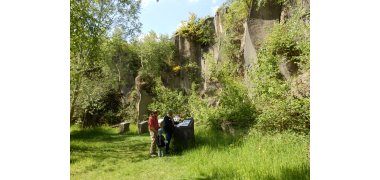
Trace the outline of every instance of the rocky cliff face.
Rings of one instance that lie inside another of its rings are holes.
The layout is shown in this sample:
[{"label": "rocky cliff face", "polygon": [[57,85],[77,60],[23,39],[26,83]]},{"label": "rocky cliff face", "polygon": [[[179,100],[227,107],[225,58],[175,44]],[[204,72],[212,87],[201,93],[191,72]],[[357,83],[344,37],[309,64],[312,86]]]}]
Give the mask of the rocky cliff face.
[{"label": "rocky cliff face", "polygon": [[[241,40],[241,51],[243,51],[245,84],[249,87],[253,86],[247,75],[247,70],[253,67],[257,62],[257,53],[270,31],[276,23],[284,23],[293,15],[293,11],[288,7],[295,8],[301,8],[308,12],[310,4],[308,0],[289,0],[287,5],[281,5],[268,3],[257,9],[254,3],[244,24],[244,33]],[[199,44],[187,38],[179,36],[174,36],[174,41],[176,49],[176,54],[175,63],[183,67],[190,62],[194,62],[201,71],[197,75],[202,85],[202,93],[213,92],[221,87],[220,83],[214,80],[208,79],[206,74],[210,73],[209,67],[205,60],[205,53],[212,52],[215,65],[222,61],[221,52],[223,45],[221,39],[225,36],[225,32],[222,21],[224,15],[228,12],[228,8],[222,8],[217,11],[214,17],[207,19],[215,33],[215,43],[207,47],[203,47]],[[309,72],[297,73],[297,68],[295,64],[289,63],[282,63],[279,68],[285,80],[289,81],[292,85],[292,94],[296,96],[309,96]],[[181,70],[178,74],[162,73],[161,78],[165,86],[175,89],[180,89],[190,93],[192,80],[187,72]],[[140,100],[138,104],[138,119],[143,120],[143,114],[147,113],[146,107],[152,100],[152,96],[144,90],[139,90]],[[307,17],[304,21],[308,21]]]},{"label": "rocky cliff face", "polygon": [[[177,35],[174,38],[176,50],[177,55],[175,59],[175,63],[182,67],[186,67],[190,63],[195,64],[200,71],[196,73],[196,77],[190,77],[189,73],[185,70],[181,70],[178,76],[170,78],[173,81],[166,81],[169,87],[173,87],[182,89],[186,92],[190,92],[191,88],[192,81],[197,81],[204,84],[205,78],[205,73],[209,71],[206,63],[204,57],[205,53],[212,51],[214,52],[215,61],[218,61],[219,57],[219,48],[218,43],[210,46],[202,46],[198,43],[188,38]],[[215,18],[211,17],[211,18],[206,19],[206,23],[210,25],[210,28],[219,33],[221,26],[216,27],[214,21]]]},{"label": "rocky cliff face", "polygon": [[[178,49],[178,56],[177,63],[182,67],[187,66],[185,65],[191,63],[189,62],[194,62],[198,67],[200,70],[201,68],[202,48],[199,44],[189,39],[183,37],[177,36],[175,38],[175,44]],[[191,81],[189,75],[186,71],[180,71],[179,75],[180,79],[179,85],[181,89],[183,89],[187,92],[189,92],[191,88]],[[201,78],[201,74],[198,74],[198,77]]]},{"label": "rocky cliff face", "polygon": [[242,47],[244,48],[244,62],[245,67],[250,67],[257,62],[257,55],[256,53],[267,36],[270,30],[276,22],[280,21],[281,10],[281,6],[277,4],[268,4],[258,9],[253,6],[250,12],[246,22],[244,25],[244,29],[245,29],[242,42],[243,43]]},{"label": "rocky cliff face", "polygon": [[[257,62],[257,56],[256,51],[260,48],[261,44],[268,34],[268,30],[273,27],[274,23],[279,22],[282,10],[282,6],[269,4],[264,7],[259,9],[253,8],[249,14],[247,20],[244,24],[244,33],[241,40],[241,50],[244,55],[244,64],[245,68],[249,68],[253,66],[253,64]],[[221,40],[225,35],[222,20],[224,14],[228,13],[228,8],[222,8],[216,12],[214,18],[210,18],[212,28],[214,29],[215,35],[215,44],[209,47],[202,48],[198,44],[183,37],[177,36],[175,38],[175,44],[178,51],[178,61],[180,65],[184,65],[190,59],[196,61],[201,71],[200,77],[203,81],[203,90],[206,90],[211,83],[205,77],[209,70],[208,66],[204,58],[205,53],[211,51],[214,57],[215,63],[222,61],[221,54],[222,45]],[[181,74],[181,81],[173,81],[178,84],[174,86],[184,89],[190,89],[191,84],[186,77],[186,74]]]}]

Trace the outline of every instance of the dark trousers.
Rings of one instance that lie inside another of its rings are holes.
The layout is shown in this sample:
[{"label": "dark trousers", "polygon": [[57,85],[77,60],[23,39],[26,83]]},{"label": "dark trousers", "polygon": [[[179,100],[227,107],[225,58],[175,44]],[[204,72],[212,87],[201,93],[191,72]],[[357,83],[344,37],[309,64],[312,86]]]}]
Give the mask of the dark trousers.
[{"label": "dark trousers", "polygon": [[169,154],[169,147],[172,136],[172,133],[166,133],[166,141],[167,139],[168,143],[166,143],[166,149],[165,149],[167,154],[168,152]]}]

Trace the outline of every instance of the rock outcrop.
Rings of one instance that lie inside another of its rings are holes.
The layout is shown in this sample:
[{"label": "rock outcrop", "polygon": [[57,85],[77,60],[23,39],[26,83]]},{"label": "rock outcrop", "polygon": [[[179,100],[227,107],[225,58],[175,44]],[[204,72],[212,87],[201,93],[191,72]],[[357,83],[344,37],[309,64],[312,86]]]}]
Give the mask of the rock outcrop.
[{"label": "rock outcrop", "polygon": [[[243,42],[244,54],[244,65],[249,68],[253,66],[257,61],[257,55],[256,53],[269,33],[274,24],[280,21],[281,12],[282,8],[281,5],[268,3],[263,7],[258,8],[253,4],[248,18],[244,25],[244,29],[245,29],[242,42]],[[251,2],[255,4],[255,1]]]},{"label": "rock outcrop", "polygon": [[[273,27],[277,23],[284,23],[293,15],[295,7],[300,8],[309,13],[310,5],[309,0],[289,0],[287,5],[269,2],[257,8],[257,1],[253,1],[251,7],[252,7],[244,24],[244,31],[239,42],[241,42],[240,50],[242,53],[242,57],[244,68],[245,85],[249,87],[254,87],[248,76],[248,70],[254,67],[258,60],[257,53]],[[176,35],[173,39],[176,49],[176,54],[173,62],[183,68],[190,63],[196,64],[200,71],[195,76],[203,86],[200,92],[202,96],[209,96],[209,106],[215,106],[218,102],[212,97],[221,87],[220,83],[213,79],[209,79],[211,73],[209,65],[206,61],[206,53],[212,54],[213,58],[208,57],[208,60],[213,59],[212,63],[217,64],[223,61],[221,54],[223,44],[221,39],[227,35],[222,22],[223,17],[228,11],[228,7],[218,9],[214,17],[205,20],[209,23],[215,34],[215,43],[206,47],[202,46],[194,40]],[[309,96],[310,87],[309,86],[309,72],[298,72],[298,66],[293,62],[287,62],[285,57],[279,67],[283,80],[289,81],[292,85],[291,91],[294,96],[301,97]],[[165,86],[174,89],[180,89],[188,93],[190,92],[193,79],[186,70],[182,69],[175,73],[168,70],[161,73],[161,78]],[[139,97],[138,108],[138,122],[143,121],[147,115],[147,105],[152,102],[153,95],[149,92],[148,88],[143,88],[144,82],[136,79],[136,85],[138,88]],[[129,86],[124,88],[128,92]],[[305,21],[310,20],[306,16]],[[250,90],[254,88],[247,88]]]},{"label": "rock outcrop", "polygon": [[149,114],[148,113],[148,105],[152,102],[153,98],[152,91],[153,82],[151,82],[145,79],[139,75],[135,78],[138,96],[137,107],[138,116],[137,114],[137,122],[145,121],[147,118]]}]

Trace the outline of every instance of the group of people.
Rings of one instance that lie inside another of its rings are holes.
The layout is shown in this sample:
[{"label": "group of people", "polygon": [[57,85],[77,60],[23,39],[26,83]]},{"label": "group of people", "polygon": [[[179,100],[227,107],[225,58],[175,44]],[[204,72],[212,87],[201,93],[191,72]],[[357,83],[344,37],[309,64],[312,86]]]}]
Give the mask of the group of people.
[{"label": "group of people", "polygon": [[[158,154],[161,158],[165,154],[169,154],[169,150],[170,142],[172,138],[173,134],[175,128],[173,118],[173,111],[169,110],[161,123],[158,123],[158,111],[154,110],[149,117],[148,124],[151,139],[150,154],[152,156],[157,156],[157,146],[159,150]],[[165,137],[162,135],[165,134]]]}]

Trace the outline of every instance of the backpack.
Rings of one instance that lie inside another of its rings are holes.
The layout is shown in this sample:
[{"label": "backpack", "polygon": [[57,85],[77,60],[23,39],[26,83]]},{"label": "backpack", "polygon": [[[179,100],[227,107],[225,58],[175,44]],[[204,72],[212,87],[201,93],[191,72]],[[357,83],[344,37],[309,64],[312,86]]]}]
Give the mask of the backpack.
[{"label": "backpack", "polygon": [[157,146],[160,147],[164,147],[165,145],[165,137],[162,135],[157,135]]}]

